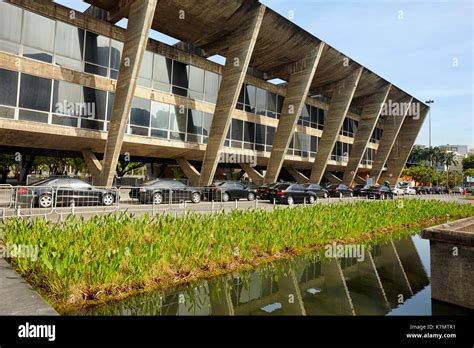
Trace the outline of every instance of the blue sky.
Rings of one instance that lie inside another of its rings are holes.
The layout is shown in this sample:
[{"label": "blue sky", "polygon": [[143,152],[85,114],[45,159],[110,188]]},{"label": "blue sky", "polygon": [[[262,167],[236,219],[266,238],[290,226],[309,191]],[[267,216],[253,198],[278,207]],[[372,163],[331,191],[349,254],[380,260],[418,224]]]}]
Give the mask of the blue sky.
[{"label": "blue sky", "polygon": [[[449,144],[464,144],[474,148],[474,69],[474,34],[473,27],[474,9],[473,0],[300,0],[260,0],[266,5],[286,17],[290,17],[293,22],[381,76],[422,101],[432,99],[436,102],[432,106],[432,145]],[[57,2],[82,10],[88,6],[77,0],[57,0]],[[428,144],[428,122],[427,120],[417,140],[418,144]],[[172,39],[154,33],[153,37],[168,43],[175,43]]]}]

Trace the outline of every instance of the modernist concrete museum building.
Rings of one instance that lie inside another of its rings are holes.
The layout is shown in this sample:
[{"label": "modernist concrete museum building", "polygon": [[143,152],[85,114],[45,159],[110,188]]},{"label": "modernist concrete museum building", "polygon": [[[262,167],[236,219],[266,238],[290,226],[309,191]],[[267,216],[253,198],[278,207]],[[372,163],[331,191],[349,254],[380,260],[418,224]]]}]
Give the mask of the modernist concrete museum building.
[{"label": "modernist concrete museum building", "polygon": [[[275,182],[283,172],[299,182],[341,181],[350,184],[370,177],[379,182],[397,181],[429,109],[426,105],[256,0],[87,0],[91,7],[82,13],[47,0],[5,0],[0,3],[0,147],[3,153],[38,151],[83,154],[96,185],[112,185],[118,157],[125,154],[157,163],[178,164],[193,185],[207,185],[211,183],[218,167],[241,167],[256,183]],[[180,41],[172,47],[149,38],[150,28]],[[241,159],[250,154],[256,161],[222,161],[222,158]],[[225,65],[218,64],[208,58],[217,55],[225,57]],[[127,30],[114,24],[123,18],[128,18]]]}]

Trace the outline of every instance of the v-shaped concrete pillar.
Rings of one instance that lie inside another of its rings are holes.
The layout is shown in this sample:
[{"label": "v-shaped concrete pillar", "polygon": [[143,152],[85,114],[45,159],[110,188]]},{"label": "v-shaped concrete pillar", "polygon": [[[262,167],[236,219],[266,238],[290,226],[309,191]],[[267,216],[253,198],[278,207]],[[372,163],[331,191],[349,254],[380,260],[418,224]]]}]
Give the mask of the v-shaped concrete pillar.
[{"label": "v-shaped concrete pillar", "polygon": [[281,114],[275,135],[270,158],[267,167],[267,171],[265,177],[265,182],[270,183],[276,182],[280,173],[281,168],[297,123],[302,110],[319,61],[325,44],[322,42],[312,50],[304,60],[304,63],[299,70],[295,71],[290,75]]},{"label": "v-shaped concrete pillar", "polygon": [[354,140],[347,165],[344,174],[342,183],[349,186],[355,178],[359,166],[363,156],[370,141],[371,136],[375,128],[392,85],[389,84],[379,92],[367,98],[362,107],[362,111],[358,128],[355,134]]},{"label": "v-shaped concrete pillar", "polygon": [[232,114],[235,108],[247,71],[265,12],[265,6],[261,5],[255,9],[253,18],[249,19],[246,26],[233,35],[230,42],[226,57],[226,63],[223,69],[222,80],[215,109],[201,171],[200,180],[200,186],[206,186],[211,184],[219,161],[219,156],[232,120]]},{"label": "v-shaped concrete pillar", "polygon": [[339,81],[336,85],[334,90],[326,117],[323,133],[320,141],[318,151],[312,169],[310,180],[313,183],[319,184],[324,174],[329,159],[348,111],[355,91],[364,67],[360,67],[349,76],[343,80]]},{"label": "v-shaped concrete pillar", "polygon": [[[387,171],[381,174],[378,181],[381,182],[389,181],[393,186],[397,183],[407,160],[410,154],[419,132],[421,129],[425,118],[430,108],[424,105],[420,107],[419,115],[414,115],[408,114],[405,118],[397,138],[396,142],[392,148],[391,152],[387,161]],[[412,103],[411,111],[413,109],[414,103],[420,103],[417,101]]]},{"label": "v-shaped concrete pillar", "polygon": [[394,145],[404,120],[410,108],[413,98],[406,95],[400,99],[392,100],[390,95],[386,103],[391,103],[395,102],[401,105],[406,105],[405,112],[399,115],[383,115],[384,119],[384,128],[382,136],[380,140],[378,148],[375,154],[375,158],[370,172],[370,176],[373,177],[375,182],[378,182],[384,166]]},{"label": "v-shaped concrete pillar", "polygon": [[157,0],[136,0],[130,7],[129,12],[128,21],[122,58],[115,94],[115,99],[110,123],[107,138],[102,171],[101,172],[101,185],[110,187],[112,186],[118,160],[122,146],[135,89],[138,76],[148,40],[149,31],[151,27],[154,16]]}]

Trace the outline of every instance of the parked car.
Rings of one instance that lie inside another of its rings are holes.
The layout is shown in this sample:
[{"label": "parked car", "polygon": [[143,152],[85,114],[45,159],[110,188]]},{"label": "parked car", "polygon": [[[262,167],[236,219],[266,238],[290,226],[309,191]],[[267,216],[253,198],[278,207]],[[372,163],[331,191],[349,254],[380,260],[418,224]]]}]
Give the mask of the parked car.
[{"label": "parked car", "polygon": [[395,187],[392,189],[392,193],[395,195],[402,195],[407,194],[406,192],[407,188],[397,187]]},{"label": "parked car", "polygon": [[263,200],[267,200],[269,191],[277,185],[281,184],[281,182],[277,182],[279,183],[265,184],[257,188],[256,193],[257,198]]},{"label": "parked car", "polygon": [[48,208],[55,206],[69,206],[73,204],[76,206],[95,206],[99,205],[110,206],[114,204],[119,198],[118,193],[113,190],[102,188],[97,188],[79,179],[61,178],[50,178],[38,182],[28,187],[18,187],[16,200],[20,203],[30,204],[35,207]]},{"label": "parked car", "polygon": [[204,195],[206,199],[210,200],[228,202],[226,201],[233,200],[246,199],[252,201],[256,198],[257,190],[257,186],[253,183],[237,181],[224,181],[214,185],[206,187],[204,190]]},{"label": "parked car", "polygon": [[431,193],[431,188],[428,186],[421,186],[414,188],[417,190],[417,194],[421,195],[424,194],[431,194],[432,192]]},{"label": "parked car", "polygon": [[310,204],[315,203],[317,198],[316,193],[305,189],[304,185],[298,184],[283,183],[277,185],[271,189],[268,195],[271,202],[292,204],[297,203],[302,203],[306,202]]},{"label": "parked car", "polygon": [[352,189],[353,191],[353,196],[359,196],[363,197],[366,196],[367,191],[370,187],[370,185],[366,184],[358,184]]},{"label": "parked car", "polygon": [[315,184],[307,183],[308,184],[303,184],[303,187],[308,191],[314,192],[318,198],[328,198],[329,196],[329,192],[319,184]]},{"label": "parked car", "polygon": [[452,193],[458,194],[462,194],[464,193],[464,189],[462,187],[458,186],[457,186],[452,189]]},{"label": "parked car", "polygon": [[416,189],[413,187],[408,187],[404,188],[404,194],[411,195],[416,195],[417,193]]},{"label": "parked car", "polygon": [[393,199],[394,195],[392,191],[389,186],[384,185],[380,185],[382,186],[372,186],[368,189],[367,194],[367,198],[370,199],[378,199],[383,200],[388,198]]},{"label": "parked car", "polygon": [[345,196],[348,197],[352,197],[353,195],[353,191],[347,185],[341,184],[329,184],[326,188],[328,191],[330,196],[334,197],[338,197],[341,198]]},{"label": "parked car", "polygon": [[196,204],[200,202],[202,197],[202,190],[199,188],[189,186],[178,180],[155,179],[130,190],[130,197],[137,199],[143,204],[148,203],[159,204],[164,203],[175,202],[190,201]]}]

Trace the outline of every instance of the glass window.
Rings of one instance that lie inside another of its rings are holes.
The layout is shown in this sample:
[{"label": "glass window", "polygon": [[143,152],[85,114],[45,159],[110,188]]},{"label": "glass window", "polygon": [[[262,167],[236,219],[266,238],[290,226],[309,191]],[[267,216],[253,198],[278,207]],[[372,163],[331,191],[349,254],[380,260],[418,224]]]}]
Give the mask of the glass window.
[{"label": "glass window", "polygon": [[174,60],[173,67],[173,75],[172,84],[175,86],[180,87],[186,89],[188,88],[188,72],[187,65],[181,62],[175,61]]},{"label": "glass window", "polygon": [[111,40],[110,61],[110,68],[115,70],[119,70],[120,68],[121,61],[121,57],[123,50],[123,43],[119,41],[113,39]]},{"label": "glass window", "polygon": [[189,65],[189,89],[194,91],[203,93],[204,91],[204,76],[205,74],[203,69],[196,67],[191,65],[190,67]]},{"label": "glass window", "polygon": [[85,128],[95,130],[103,130],[103,122],[91,119],[83,118],[81,118],[81,128]]},{"label": "glass window", "polygon": [[210,131],[212,123],[213,116],[212,114],[203,112],[203,135],[208,136],[210,133]]},{"label": "glass window", "polygon": [[149,127],[150,121],[150,99],[145,99],[134,97],[132,103],[130,117],[130,124],[145,127]]},{"label": "glass window", "polygon": [[311,136],[310,151],[313,152],[317,152],[318,150],[319,138],[314,136]]},{"label": "glass window", "polygon": [[89,32],[86,32],[85,56],[85,60],[90,63],[96,64],[104,67],[108,67],[109,63],[110,43],[110,39],[104,36]]},{"label": "glass window", "polygon": [[256,109],[255,113],[261,115],[266,115],[266,104],[267,94],[266,90],[260,88],[256,88]]},{"label": "glass window", "polygon": [[112,115],[113,108],[115,96],[115,93],[111,92],[107,92],[108,94],[107,111],[107,120],[110,120]]},{"label": "glass window", "polygon": [[0,104],[5,105],[12,106],[16,106],[17,92],[18,76],[18,72],[13,72],[8,70],[0,69]]},{"label": "glass window", "polygon": [[234,140],[242,141],[243,137],[243,121],[241,120],[236,119],[232,119],[231,135],[231,139]]},{"label": "glass window", "polygon": [[168,92],[170,91],[170,87],[172,74],[172,69],[173,61],[160,55],[156,54],[154,56],[153,81],[153,88],[159,90],[163,91]]},{"label": "glass window", "polygon": [[81,108],[83,107],[81,95],[81,87],[82,86],[62,81],[54,81],[53,91],[52,112],[54,113],[73,116],[77,116],[77,117],[81,115]]},{"label": "glass window", "polygon": [[84,107],[85,115],[96,119],[104,120],[106,113],[106,102],[107,92],[99,90],[86,87],[83,87],[84,101]]},{"label": "glass window", "polygon": [[202,112],[195,110],[190,110],[189,109],[188,114],[187,132],[193,134],[202,134]]},{"label": "glass window", "polygon": [[279,113],[279,115],[282,111],[284,101],[284,97],[280,95],[277,95],[277,113]]},{"label": "glass window", "polygon": [[27,46],[36,48],[45,51],[49,52],[53,52],[54,44],[54,35],[55,21],[52,20],[27,11],[24,11],[23,22],[22,43]]},{"label": "glass window", "polygon": [[272,145],[274,140],[275,132],[275,128],[270,126],[266,126],[267,130],[266,145]]},{"label": "glass window", "polygon": [[29,58],[41,61],[48,63],[52,63],[53,59],[53,58],[52,54],[49,54],[33,48],[28,47],[24,47],[23,50],[23,56]]},{"label": "glass window", "polygon": [[254,143],[255,135],[255,125],[254,123],[245,121],[244,124],[244,141]]},{"label": "glass window", "polygon": [[170,105],[153,101],[151,101],[151,127],[155,128],[168,129],[169,127],[169,119]]},{"label": "glass window", "polygon": [[139,85],[147,87],[151,87],[152,85],[152,81],[151,83],[152,78],[153,64],[153,53],[146,51],[144,55],[140,71],[138,82]]},{"label": "glass window", "polygon": [[[186,131],[187,109],[183,108],[179,106],[170,106],[170,130],[181,132],[186,132]],[[184,141],[184,137],[183,139],[179,138]]]},{"label": "glass window", "polygon": [[19,107],[24,108],[45,111],[49,112],[50,108],[51,88],[52,80],[38,77],[26,74],[22,74],[21,79],[20,94]]},{"label": "glass window", "polygon": [[8,41],[0,40],[0,51],[3,51],[16,54],[18,55],[20,52],[20,45],[15,43],[10,42]]},{"label": "glass window", "polygon": [[28,110],[19,110],[19,120],[30,121],[35,122],[48,123],[48,115],[47,113],[39,112]]},{"label": "glass window", "polygon": [[205,100],[208,102],[212,103],[216,103],[219,89],[219,75],[215,73],[209,71],[205,71]]},{"label": "glass window", "polygon": [[247,106],[246,111],[250,112],[255,113],[256,103],[256,87],[251,85],[246,85],[246,94],[245,103]]},{"label": "glass window", "polygon": [[13,108],[8,107],[0,106],[0,118],[14,119],[15,111],[15,109]]},{"label": "glass window", "polygon": [[71,59],[69,58],[56,55],[55,60],[55,64],[59,66],[69,68],[74,70],[81,71],[83,70],[83,66],[81,61],[79,60]]},{"label": "glass window", "polygon": [[255,143],[258,144],[265,144],[265,126],[261,124],[256,124],[255,127]]},{"label": "glass window", "polygon": [[92,64],[90,64],[86,63],[85,66],[84,71],[88,73],[89,73],[106,77],[107,75],[107,68]]},{"label": "glass window", "polygon": [[78,60],[82,60],[83,56],[84,48],[84,30],[58,21],[56,25],[55,49],[55,53],[65,57],[72,58]]},{"label": "glass window", "polygon": [[275,118],[274,117],[276,116],[277,106],[277,97],[275,93],[267,92],[267,116]]},{"label": "glass window", "polygon": [[21,28],[22,18],[22,10],[15,6],[13,6],[2,1],[0,1],[0,38],[3,39],[19,43],[20,41]]},{"label": "glass window", "polygon": [[74,117],[52,115],[52,124],[64,126],[75,127],[79,126],[78,125],[78,118]]}]

